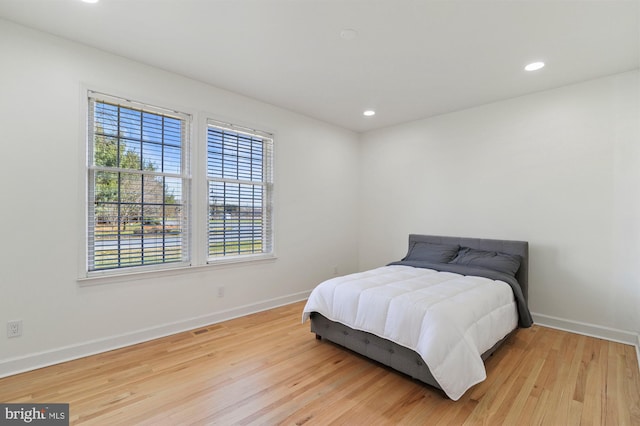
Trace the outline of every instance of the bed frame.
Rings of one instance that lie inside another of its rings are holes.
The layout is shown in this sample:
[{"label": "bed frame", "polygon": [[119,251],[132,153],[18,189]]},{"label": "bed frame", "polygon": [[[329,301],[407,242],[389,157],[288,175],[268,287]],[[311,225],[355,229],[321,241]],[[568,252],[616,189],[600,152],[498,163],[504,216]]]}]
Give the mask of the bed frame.
[{"label": "bed frame", "polygon": [[[441,388],[418,353],[412,350],[367,332],[356,330],[337,322],[332,321],[314,311],[310,316],[311,322],[311,332],[315,333],[318,340],[325,339],[344,347],[373,360],[379,362],[411,377],[441,390]],[[457,244],[463,247],[489,251],[494,251],[521,256],[522,260],[516,278],[521,286],[524,297],[528,302],[528,243],[522,241],[468,238],[410,234],[409,239],[409,248],[415,242],[423,242],[439,244]],[[482,355],[482,359],[486,360],[510,335],[509,334]]]}]

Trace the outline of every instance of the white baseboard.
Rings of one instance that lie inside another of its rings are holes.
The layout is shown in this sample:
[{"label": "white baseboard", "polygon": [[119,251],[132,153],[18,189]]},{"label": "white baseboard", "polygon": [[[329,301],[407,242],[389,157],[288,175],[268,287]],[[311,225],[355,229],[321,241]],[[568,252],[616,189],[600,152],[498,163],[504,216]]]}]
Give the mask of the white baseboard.
[{"label": "white baseboard", "polygon": [[640,369],[640,334],[596,325],[592,324],[575,321],[560,318],[541,314],[531,313],[535,324],[547,327],[575,333],[603,339],[630,345],[635,347],[639,371]]},{"label": "white baseboard", "polygon": [[638,347],[638,334],[633,332],[625,331],[607,327],[576,321],[535,313],[531,313],[535,323],[544,326],[552,328],[607,340],[626,344]]},{"label": "white baseboard", "polygon": [[136,344],[209,325],[304,300],[308,298],[310,291],[306,291],[234,308],[159,326],[140,330],[125,334],[94,340],[19,357],[0,360],[0,378],[68,361]]}]

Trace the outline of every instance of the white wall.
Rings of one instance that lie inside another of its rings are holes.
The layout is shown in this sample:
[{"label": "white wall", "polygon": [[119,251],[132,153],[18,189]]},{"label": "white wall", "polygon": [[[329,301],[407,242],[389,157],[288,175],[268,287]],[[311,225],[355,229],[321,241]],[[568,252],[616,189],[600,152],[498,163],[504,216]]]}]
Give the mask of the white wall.
[{"label": "white wall", "polygon": [[[8,320],[23,319],[23,337],[8,339],[0,332],[0,375],[107,348],[304,298],[316,283],[333,275],[335,265],[341,274],[357,269],[357,189],[358,137],[354,133],[164,71],[0,20],[0,179],[2,183],[0,217],[0,324],[3,330]],[[83,242],[83,122],[86,112],[82,103],[86,87],[196,114],[207,111],[221,118],[275,132],[275,241],[278,260],[258,263],[194,269],[185,273],[153,274],[88,287],[78,283]],[[225,298],[217,298],[217,286],[226,286]]]},{"label": "white wall", "polygon": [[367,133],[361,137],[361,209],[359,248],[360,269],[366,269],[401,257],[405,254],[408,233],[418,233],[526,240],[530,242],[530,308],[541,318],[577,328],[585,324],[629,332],[616,334],[625,339],[640,331],[640,224],[640,142],[639,75],[637,71],[612,76]]}]

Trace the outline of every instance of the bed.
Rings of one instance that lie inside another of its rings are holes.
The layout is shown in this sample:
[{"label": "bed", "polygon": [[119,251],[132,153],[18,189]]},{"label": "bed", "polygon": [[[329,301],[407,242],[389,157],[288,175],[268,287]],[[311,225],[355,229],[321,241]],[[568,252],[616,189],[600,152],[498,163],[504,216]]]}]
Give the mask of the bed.
[{"label": "bed", "polygon": [[326,339],[443,391],[451,400],[457,400],[473,385],[486,379],[484,361],[519,327],[530,327],[533,322],[528,307],[528,242],[520,241],[410,234],[407,254],[403,259],[375,269],[330,279],[318,285],[312,292],[303,311],[303,321],[310,320],[311,330],[319,340]]}]

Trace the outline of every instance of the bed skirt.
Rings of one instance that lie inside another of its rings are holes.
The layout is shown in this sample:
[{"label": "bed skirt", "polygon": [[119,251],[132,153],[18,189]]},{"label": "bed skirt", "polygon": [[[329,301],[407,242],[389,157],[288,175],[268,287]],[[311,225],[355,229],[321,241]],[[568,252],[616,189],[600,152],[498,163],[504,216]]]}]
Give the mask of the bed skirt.
[{"label": "bed skirt", "polygon": [[[332,321],[317,312],[312,312],[310,316],[311,324],[311,332],[315,333],[317,339],[325,339],[344,347],[436,388],[441,389],[422,358],[417,352],[367,332],[353,329],[343,324]],[[482,359],[486,360],[513,333],[510,333],[482,355]]]}]

